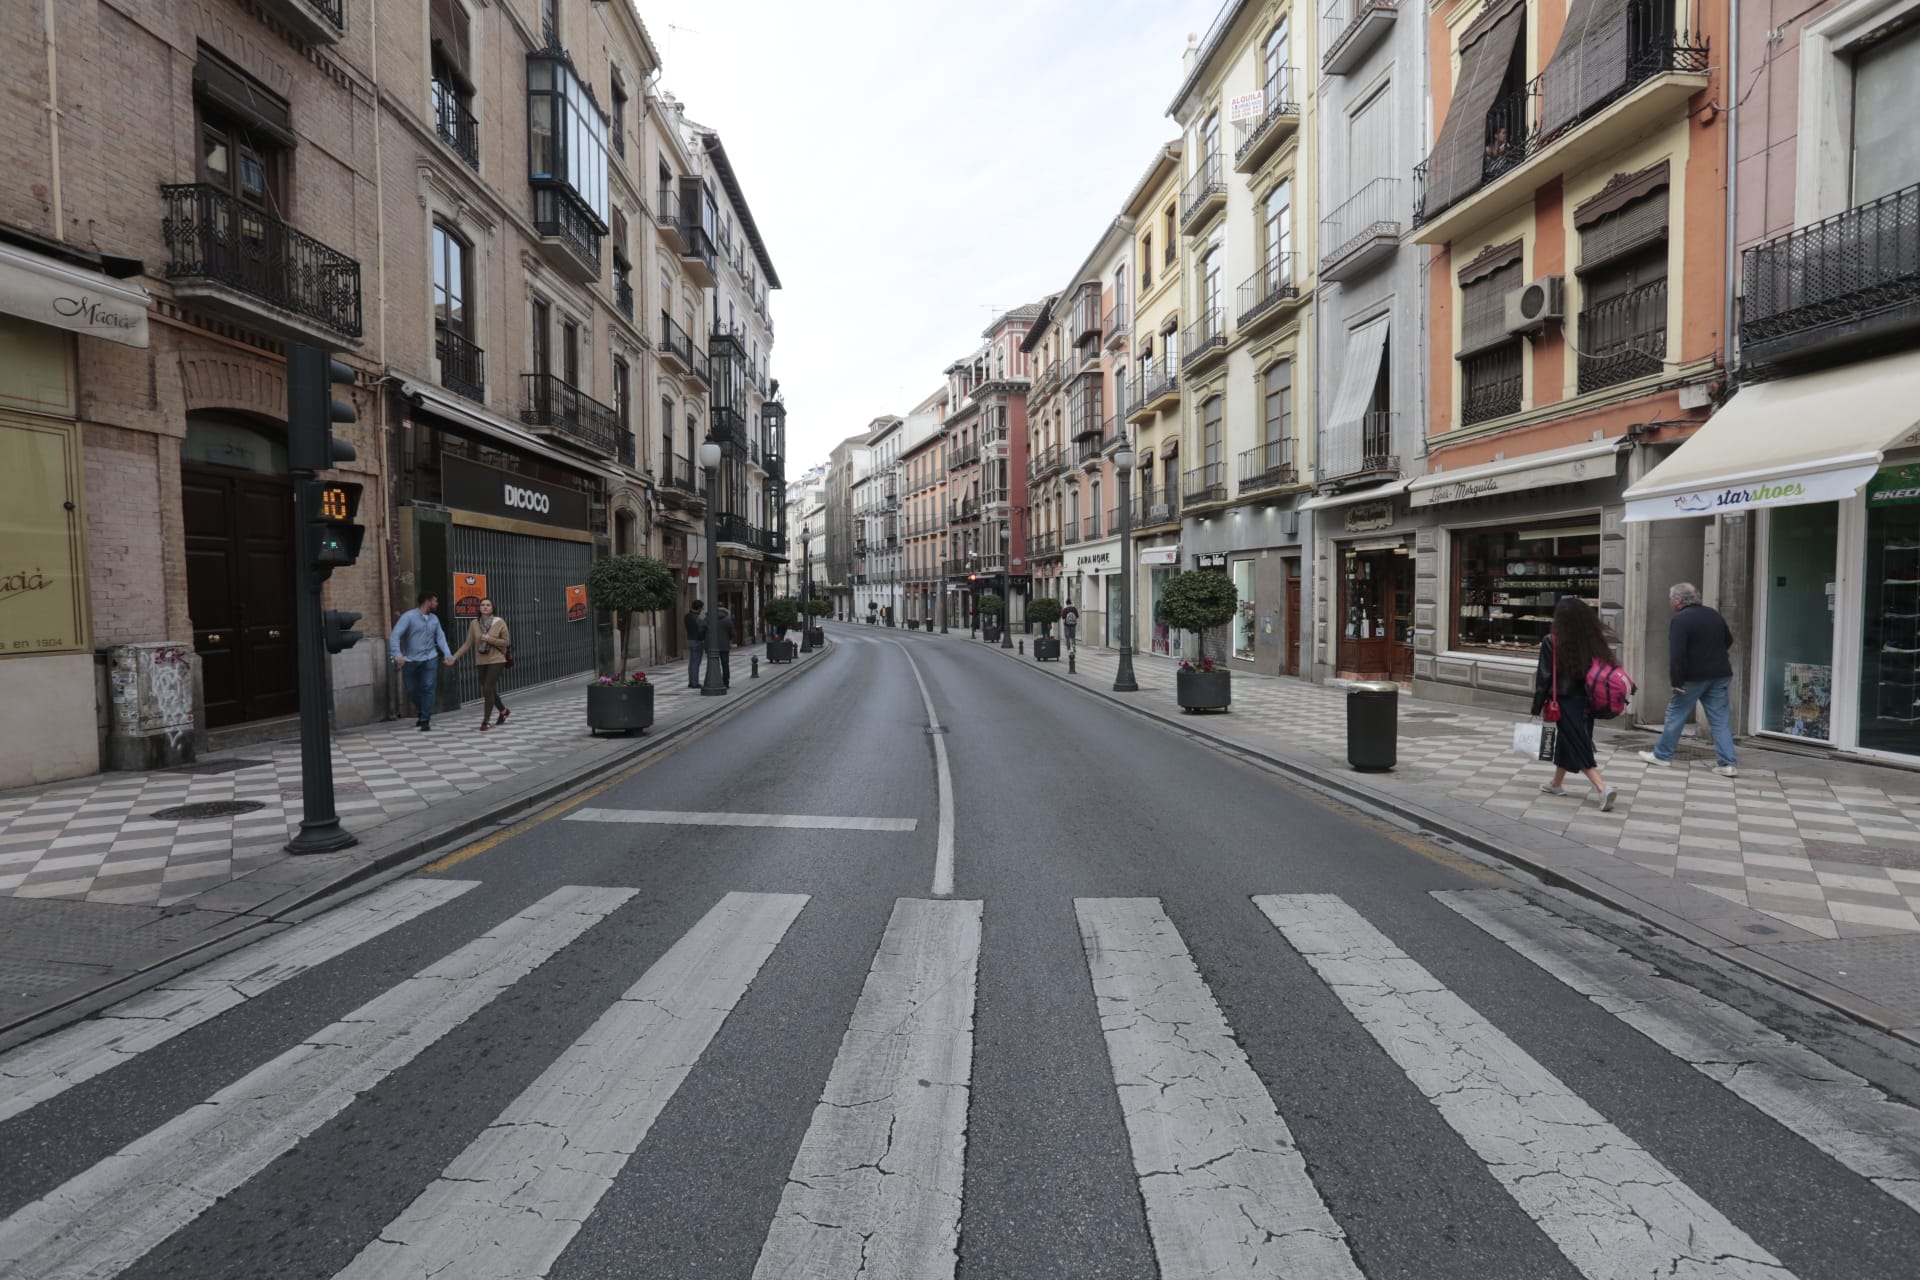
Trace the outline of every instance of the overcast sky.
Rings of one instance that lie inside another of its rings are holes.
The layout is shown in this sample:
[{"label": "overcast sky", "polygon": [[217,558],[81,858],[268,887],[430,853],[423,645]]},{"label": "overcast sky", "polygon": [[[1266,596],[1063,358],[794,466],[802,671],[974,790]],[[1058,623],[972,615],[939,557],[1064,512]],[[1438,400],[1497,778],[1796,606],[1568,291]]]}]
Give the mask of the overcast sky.
[{"label": "overcast sky", "polygon": [[1220,6],[1216,0],[637,0],[664,62],[664,86],[685,101],[690,118],[720,131],[784,288],[773,294],[773,361],[789,409],[788,476],[796,476],[878,414],[905,412],[942,382],[942,368],[973,349],[994,314],[1061,288],[1094,246],[1160,145],[1177,134],[1164,110],[1178,88],[1187,33],[1204,33]]}]

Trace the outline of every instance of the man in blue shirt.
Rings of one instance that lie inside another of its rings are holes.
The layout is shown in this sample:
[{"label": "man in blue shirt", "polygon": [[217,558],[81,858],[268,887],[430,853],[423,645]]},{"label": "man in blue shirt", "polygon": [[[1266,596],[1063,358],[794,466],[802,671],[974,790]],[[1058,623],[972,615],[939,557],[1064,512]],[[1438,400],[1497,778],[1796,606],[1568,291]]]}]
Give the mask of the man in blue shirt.
[{"label": "man in blue shirt", "polygon": [[417,728],[422,731],[429,730],[434,706],[439,664],[434,660],[438,655],[442,664],[451,665],[452,656],[437,614],[437,594],[422,591],[418,598],[418,608],[401,616],[390,632],[389,647],[393,663],[400,669],[407,696],[415,705],[418,717]]}]

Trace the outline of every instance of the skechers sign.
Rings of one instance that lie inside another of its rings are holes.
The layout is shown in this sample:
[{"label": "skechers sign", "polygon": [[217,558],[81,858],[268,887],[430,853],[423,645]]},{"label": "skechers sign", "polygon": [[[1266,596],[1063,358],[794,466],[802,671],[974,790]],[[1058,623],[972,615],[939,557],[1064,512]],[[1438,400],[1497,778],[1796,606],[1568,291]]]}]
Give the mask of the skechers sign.
[{"label": "skechers sign", "polygon": [[454,457],[442,457],[442,499],[449,507],[526,522],[578,530],[588,529],[588,495],[582,490]]}]

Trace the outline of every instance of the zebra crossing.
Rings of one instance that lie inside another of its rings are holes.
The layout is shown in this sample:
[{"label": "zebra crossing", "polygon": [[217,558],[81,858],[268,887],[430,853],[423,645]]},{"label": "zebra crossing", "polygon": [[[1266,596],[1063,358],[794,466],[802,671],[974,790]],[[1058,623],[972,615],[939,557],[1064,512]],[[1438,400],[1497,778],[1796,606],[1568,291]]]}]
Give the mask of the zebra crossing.
[{"label": "zebra crossing", "polygon": [[[1790,1278],[1790,1268],[1724,1213],[1339,896],[1277,893],[1253,898],[1276,953],[1297,956],[1577,1273],[1590,1277]],[[334,1273],[345,1280],[456,1276],[480,1280],[549,1275],[645,1146],[649,1133],[808,910],[806,894],[730,891],[717,901],[518,1093]],[[1341,1216],[1161,899],[1082,897],[1073,902],[1086,978],[1161,1280],[1225,1276],[1351,1279],[1368,1274]],[[565,885],[533,901],[15,1211],[0,1222],[0,1275],[52,1280],[116,1276],[140,1261],[415,1059],[570,948],[591,946],[636,890]],[[757,1253],[753,1279],[959,1276],[981,955],[991,903],[903,897],[894,903],[829,1072],[806,1093],[817,1099]],[[1506,889],[1435,893],[1461,919],[1810,1146],[1906,1211],[1920,1212],[1920,1113],[1817,1053]],[[473,881],[403,880],[0,1059],[0,1125],[463,897]]]}]

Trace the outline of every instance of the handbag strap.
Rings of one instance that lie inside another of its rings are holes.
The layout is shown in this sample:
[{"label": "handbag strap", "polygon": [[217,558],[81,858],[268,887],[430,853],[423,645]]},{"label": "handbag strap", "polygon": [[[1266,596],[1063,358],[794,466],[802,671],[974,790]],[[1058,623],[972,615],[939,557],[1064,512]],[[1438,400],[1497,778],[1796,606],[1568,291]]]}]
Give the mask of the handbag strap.
[{"label": "handbag strap", "polygon": [[1548,639],[1552,669],[1552,680],[1550,686],[1549,707],[1554,713],[1551,719],[1559,720],[1558,682],[1557,673],[1557,646],[1550,635]]}]

